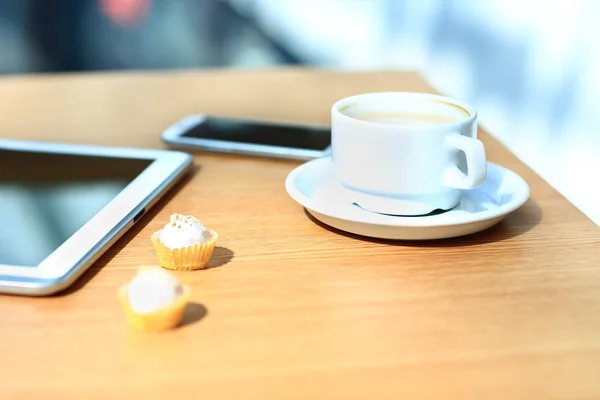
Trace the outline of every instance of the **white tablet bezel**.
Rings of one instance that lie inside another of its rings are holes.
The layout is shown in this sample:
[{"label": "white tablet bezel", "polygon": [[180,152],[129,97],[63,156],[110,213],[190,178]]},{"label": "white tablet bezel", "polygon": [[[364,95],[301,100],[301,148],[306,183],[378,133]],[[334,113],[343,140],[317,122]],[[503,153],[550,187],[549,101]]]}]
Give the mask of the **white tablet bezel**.
[{"label": "white tablet bezel", "polygon": [[191,166],[192,158],[189,154],[175,151],[108,147],[8,140],[0,138],[0,148],[4,149],[52,153],[144,159],[153,160],[149,166],[139,175],[109,203],[37,266],[19,266],[0,264],[0,291],[5,292],[33,294],[48,294],[62,289],[70,284],[79,275],[130,226],[135,222],[133,218],[142,214]]}]

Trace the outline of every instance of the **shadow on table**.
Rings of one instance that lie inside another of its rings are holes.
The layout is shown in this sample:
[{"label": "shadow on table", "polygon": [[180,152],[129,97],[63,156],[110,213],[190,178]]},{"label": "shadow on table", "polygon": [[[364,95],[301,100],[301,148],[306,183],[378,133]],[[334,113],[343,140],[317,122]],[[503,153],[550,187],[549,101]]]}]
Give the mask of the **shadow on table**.
[{"label": "shadow on table", "polygon": [[469,246],[482,244],[510,239],[525,233],[529,231],[537,225],[541,221],[543,213],[541,209],[534,200],[530,199],[520,209],[510,214],[502,221],[498,224],[481,232],[459,237],[446,239],[415,241],[417,240],[393,240],[373,238],[354,234],[339,230],[323,223],[311,215],[308,211],[303,210],[310,220],[324,229],[349,238],[370,242],[398,246],[429,247],[464,246]]},{"label": "shadow on table", "polygon": [[54,295],[55,296],[62,296],[69,295],[81,289],[106,265],[143,229],[146,227],[149,222],[153,220],[156,216],[174,197],[200,170],[200,166],[194,165],[191,171],[180,181],[173,187],[132,227],[114,244],[80,277],[68,288]]},{"label": "shadow on table", "polygon": [[199,321],[205,317],[208,313],[207,308],[203,305],[199,303],[195,302],[189,302],[187,305],[183,315],[182,320],[179,326],[181,328]]},{"label": "shadow on table", "polygon": [[206,269],[216,268],[220,267],[230,262],[234,257],[234,252],[228,248],[220,246],[216,246],[214,250],[208,265]]}]

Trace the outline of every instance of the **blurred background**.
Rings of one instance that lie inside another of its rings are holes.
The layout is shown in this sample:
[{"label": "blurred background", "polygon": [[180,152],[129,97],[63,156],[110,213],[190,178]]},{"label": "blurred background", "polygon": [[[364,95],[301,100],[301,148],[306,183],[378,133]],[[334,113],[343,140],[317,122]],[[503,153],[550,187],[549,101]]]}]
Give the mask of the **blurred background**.
[{"label": "blurred background", "polygon": [[0,74],[12,74],[137,69],[226,68],[255,68],[292,65],[361,70],[390,69],[417,69],[441,92],[472,103],[480,110],[481,124],[521,159],[600,225],[600,190],[597,184],[600,171],[600,39],[600,0],[200,0],[0,0]]}]

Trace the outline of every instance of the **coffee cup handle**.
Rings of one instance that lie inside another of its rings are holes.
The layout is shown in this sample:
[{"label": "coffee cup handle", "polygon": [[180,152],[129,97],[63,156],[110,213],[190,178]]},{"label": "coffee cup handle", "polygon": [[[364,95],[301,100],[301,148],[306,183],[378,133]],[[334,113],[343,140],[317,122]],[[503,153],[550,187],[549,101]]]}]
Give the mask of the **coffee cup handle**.
[{"label": "coffee cup handle", "polygon": [[444,179],[444,185],[450,187],[460,189],[471,189],[480,186],[485,180],[487,176],[487,169],[485,149],[482,142],[473,138],[461,135],[458,133],[447,134],[446,141],[447,146],[458,151],[464,152],[467,166],[467,174],[463,173],[456,164],[452,166],[447,170]]}]

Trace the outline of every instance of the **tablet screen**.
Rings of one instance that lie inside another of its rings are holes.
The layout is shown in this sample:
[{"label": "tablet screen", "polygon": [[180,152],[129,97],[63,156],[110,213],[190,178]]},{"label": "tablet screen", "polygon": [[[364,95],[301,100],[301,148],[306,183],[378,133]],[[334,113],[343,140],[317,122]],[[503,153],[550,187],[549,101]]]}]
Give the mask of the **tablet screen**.
[{"label": "tablet screen", "polygon": [[149,159],[133,159],[113,157],[45,153],[0,149],[0,264],[35,267],[63,243],[115,197],[147,167],[153,162]]}]

